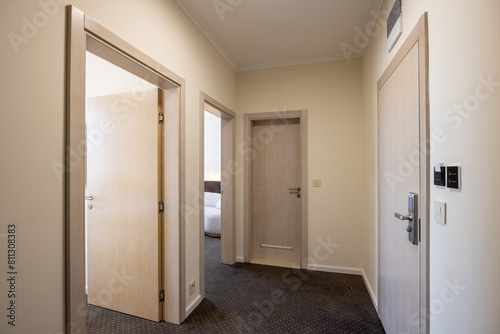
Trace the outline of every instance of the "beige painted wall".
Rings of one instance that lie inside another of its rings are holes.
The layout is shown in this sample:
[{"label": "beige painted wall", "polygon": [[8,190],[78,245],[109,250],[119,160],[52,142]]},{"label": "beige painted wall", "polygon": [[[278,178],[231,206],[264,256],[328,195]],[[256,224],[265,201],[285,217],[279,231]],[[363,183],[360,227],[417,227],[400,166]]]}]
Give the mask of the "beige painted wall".
[{"label": "beige painted wall", "polygon": [[[2,309],[0,327],[1,333],[61,333],[64,327],[64,265],[63,184],[51,167],[53,162],[62,162],[64,153],[65,33],[65,1],[41,0],[52,5],[44,9],[37,0],[1,1],[0,6],[0,78],[0,106],[1,198],[0,245],[2,257],[0,264],[0,304]],[[171,0],[123,1],[74,0],[73,4],[92,18],[187,80],[186,109],[186,202],[188,206],[186,230],[187,238],[186,281],[199,280],[199,261],[198,236],[199,222],[196,201],[199,165],[199,91],[203,91],[229,107],[235,108],[235,72]],[[6,261],[3,257],[6,245],[5,235],[8,223],[16,223],[18,227],[18,295],[17,324],[15,328],[6,325],[5,309],[7,304]],[[10,31],[25,39],[16,52],[7,37]],[[22,31],[25,19],[38,24],[37,30]],[[200,293],[190,295],[186,292],[188,306]]]},{"label": "beige painted wall", "polygon": [[[432,138],[431,163],[441,162],[446,164],[457,163],[462,166],[463,190],[452,191],[431,186],[431,215],[434,200],[442,200],[448,203],[448,224],[444,226],[430,219],[430,261],[431,333],[497,333],[500,328],[500,291],[497,287],[500,273],[500,245],[496,237],[500,234],[499,218],[495,209],[500,201],[499,189],[500,179],[493,173],[498,172],[500,133],[497,128],[500,123],[500,65],[499,22],[500,2],[493,0],[471,2],[461,1],[403,0],[403,13],[404,31],[402,37],[390,55],[386,50],[386,38],[383,32],[373,36],[363,58],[363,103],[365,142],[365,191],[366,213],[364,261],[363,267],[370,285],[375,292],[377,283],[376,190],[376,82],[424,11],[429,11],[430,61],[430,120],[431,134],[444,133]],[[487,88],[476,88],[482,84],[480,77],[487,80],[490,75],[496,84]],[[460,115],[460,105],[470,103],[470,112],[463,108],[464,112]],[[394,1],[388,0],[383,8],[390,8]],[[450,289],[448,285],[459,285],[458,289]],[[478,106],[472,104],[479,101]]]},{"label": "beige painted wall", "polygon": [[[237,128],[238,156],[240,166],[244,162],[241,147],[243,139],[243,114],[248,113],[308,109],[308,159],[309,163],[308,184],[309,196],[308,247],[309,263],[336,269],[351,269],[360,270],[362,266],[362,239],[360,235],[363,224],[362,202],[363,196],[363,130],[362,107],[360,98],[361,82],[361,61],[355,61],[350,64],[344,61],[338,61],[237,73],[237,108],[239,115]],[[237,178],[237,257],[243,257],[243,173],[238,173]],[[318,188],[311,185],[313,177],[322,179],[322,186]]]}]

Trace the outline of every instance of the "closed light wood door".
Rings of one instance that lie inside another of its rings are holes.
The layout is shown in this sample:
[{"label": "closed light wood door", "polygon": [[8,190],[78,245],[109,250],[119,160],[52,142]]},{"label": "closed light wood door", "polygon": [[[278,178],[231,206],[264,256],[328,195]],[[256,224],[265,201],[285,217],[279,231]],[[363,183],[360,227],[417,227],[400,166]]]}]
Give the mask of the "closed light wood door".
[{"label": "closed light wood door", "polygon": [[414,325],[418,320],[420,305],[419,297],[420,293],[420,245],[415,245],[409,242],[407,229],[408,221],[402,221],[394,217],[394,213],[408,214],[408,192],[419,193],[420,180],[419,175],[419,107],[419,50],[417,42],[411,49],[378,92],[378,154],[379,264],[379,314],[387,334],[412,333],[420,333],[419,327]]},{"label": "closed light wood door", "polygon": [[89,143],[87,163],[87,195],[93,195],[93,201],[86,201],[87,205],[91,204],[93,208],[87,208],[88,250],[88,303],[139,317],[156,321],[160,320],[159,296],[160,282],[160,241],[158,204],[159,200],[158,129],[158,94],[156,89],[151,89],[140,95],[127,93],[97,97],[87,99],[87,136]]},{"label": "closed light wood door", "polygon": [[252,122],[251,136],[253,153],[253,159],[251,163],[251,203],[252,235],[252,253],[251,262],[270,265],[299,268],[301,257],[301,232],[302,200],[292,188],[302,188],[301,177],[301,158],[300,119],[295,117],[290,119],[259,120]]}]

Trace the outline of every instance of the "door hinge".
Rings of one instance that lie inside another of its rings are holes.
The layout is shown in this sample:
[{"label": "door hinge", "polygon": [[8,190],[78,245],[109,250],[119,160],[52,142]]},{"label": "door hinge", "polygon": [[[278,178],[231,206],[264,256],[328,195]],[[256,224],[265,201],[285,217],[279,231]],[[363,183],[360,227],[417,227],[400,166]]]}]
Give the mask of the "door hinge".
[{"label": "door hinge", "polygon": [[165,298],[165,292],[163,289],[159,291],[159,300],[160,302],[164,302]]},{"label": "door hinge", "polygon": [[224,190],[224,185],[222,181],[221,182],[221,196],[223,196]]},{"label": "door hinge", "polygon": [[164,115],[163,113],[159,113],[159,123],[162,124],[164,123]]},{"label": "door hinge", "polygon": [[164,211],[164,203],[165,202],[161,201],[159,203],[159,213],[163,213]]}]

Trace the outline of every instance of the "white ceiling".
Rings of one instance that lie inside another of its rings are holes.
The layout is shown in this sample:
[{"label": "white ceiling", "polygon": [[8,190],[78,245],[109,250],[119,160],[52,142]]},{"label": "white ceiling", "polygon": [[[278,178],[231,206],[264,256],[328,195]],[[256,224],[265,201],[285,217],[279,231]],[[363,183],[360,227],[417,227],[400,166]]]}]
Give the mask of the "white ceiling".
[{"label": "white ceiling", "polygon": [[[231,65],[235,70],[240,71],[334,60],[345,59],[340,44],[355,46],[356,26],[363,32],[369,22],[374,22],[383,3],[383,0],[174,0],[178,5]],[[349,58],[356,58],[362,57],[364,45],[359,52]]]}]

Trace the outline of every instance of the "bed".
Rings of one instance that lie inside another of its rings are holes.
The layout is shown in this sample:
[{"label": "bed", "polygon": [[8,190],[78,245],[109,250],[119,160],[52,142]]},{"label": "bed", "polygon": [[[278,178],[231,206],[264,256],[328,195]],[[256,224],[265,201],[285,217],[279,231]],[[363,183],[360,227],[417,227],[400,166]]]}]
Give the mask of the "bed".
[{"label": "bed", "polygon": [[206,235],[213,237],[220,237],[221,231],[221,181],[204,181],[204,199],[205,203],[204,226],[204,231]]}]

